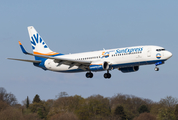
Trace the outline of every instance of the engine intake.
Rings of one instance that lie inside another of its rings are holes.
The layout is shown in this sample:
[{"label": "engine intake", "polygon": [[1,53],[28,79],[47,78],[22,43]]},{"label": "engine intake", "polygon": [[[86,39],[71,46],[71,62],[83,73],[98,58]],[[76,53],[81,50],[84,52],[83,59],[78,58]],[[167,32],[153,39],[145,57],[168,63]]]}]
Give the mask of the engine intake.
[{"label": "engine intake", "polygon": [[103,62],[103,69],[105,70],[109,69],[109,65],[108,62]]},{"label": "engine intake", "polygon": [[120,71],[124,73],[133,72],[138,71],[139,70],[139,66],[133,66],[135,67],[131,67],[119,68]]}]

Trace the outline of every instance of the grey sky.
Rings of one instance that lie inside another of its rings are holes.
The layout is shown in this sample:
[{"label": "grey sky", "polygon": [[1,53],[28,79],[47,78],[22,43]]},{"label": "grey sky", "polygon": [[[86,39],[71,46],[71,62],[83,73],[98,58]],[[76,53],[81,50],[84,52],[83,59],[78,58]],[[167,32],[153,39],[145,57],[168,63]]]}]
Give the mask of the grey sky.
[{"label": "grey sky", "polygon": [[[4,87],[8,92],[12,92],[17,98],[20,104],[27,96],[32,100],[35,95],[39,94],[41,99],[45,100],[50,99],[54,99],[57,94],[63,91],[67,92],[70,95],[80,95],[83,97],[87,97],[94,94],[99,94],[105,97],[111,97],[117,93],[130,94],[144,98],[148,98],[154,101],[159,101],[160,99],[170,95],[178,98],[177,89],[178,91],[177,83],[178,85],[177,62],[178,58],[176,53],[178,41],[178,1],[174,0],[170,1],[164,0],[151,0],[147,1],[137,0],[132,1],[116,0],[111,1],[105,0],[74,0],[56,0],[52,1],[42,0],[32,0],[28,1],[20,0],[7,0],[9,1],[1,0],[0,3],[0,12],[1,18],[0,22],[1,26],[0,31],[1,51],[2,55],[0,64],[1,68],[0,81],[0,87]],[[112,77],[110,80],[105,80],[103,77],[104,72],[100,72],[94,73],[93,79],[89,79],[85,78],[85,73],[68,74],[45,71],[35,67],[30,63],[6,60],[6,58],[10,57],[14,58],[33,59],[33,56],[27,56],[22,53],[17,41],[21,41],[25,48],[30,52],[32,52],[27,27],[31,25],[35,27],[49,47],[54,51],[66,54],[71,53],[83,52],[97,50],[132,46],[143,45],[156,45],[161,46],[173,53],[173,57],[160,66],[160,72],[154,72],[154,65],[145,66],[141,66],[139,72],[124,74],[117,70],[111,71]]]}]

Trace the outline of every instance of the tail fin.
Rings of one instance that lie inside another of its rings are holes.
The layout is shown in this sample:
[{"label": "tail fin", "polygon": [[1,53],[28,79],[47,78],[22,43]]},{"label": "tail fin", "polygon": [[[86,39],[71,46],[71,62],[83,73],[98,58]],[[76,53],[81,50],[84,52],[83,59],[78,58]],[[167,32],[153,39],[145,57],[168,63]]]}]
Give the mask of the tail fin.
[{"label": "tail fin", "polygon": [[28,28],[29,36],[30,38],[33,51],[34,54],[41,55],[55,55],[60,54],[52,51],[52,49],[51,51],[47,45],[36,30],[35,29],[33,26],[29,26]]}]

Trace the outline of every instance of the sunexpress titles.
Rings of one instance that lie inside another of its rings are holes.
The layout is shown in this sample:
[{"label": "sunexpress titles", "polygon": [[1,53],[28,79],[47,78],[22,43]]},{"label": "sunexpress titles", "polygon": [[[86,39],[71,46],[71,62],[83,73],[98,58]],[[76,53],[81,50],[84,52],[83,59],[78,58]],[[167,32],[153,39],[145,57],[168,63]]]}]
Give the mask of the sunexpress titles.
[{"label": "sunexpress titles", "polygon": [[121,49],[117,49],[115,52],[115,54],[126,53],[139,52],[143,51],[143,47],[139,47],[141,48],[131,48]]}]

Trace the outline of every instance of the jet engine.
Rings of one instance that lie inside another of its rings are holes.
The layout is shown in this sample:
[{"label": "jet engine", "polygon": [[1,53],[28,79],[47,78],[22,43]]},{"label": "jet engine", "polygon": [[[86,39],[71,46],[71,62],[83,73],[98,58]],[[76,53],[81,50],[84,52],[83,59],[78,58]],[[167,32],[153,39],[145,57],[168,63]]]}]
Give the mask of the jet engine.
[{"label": "jet engine", "polygon": [[89,69],[92,71],[104,70],[108,70],[109,68],[109,63],[105,61],[103,62],[101,62],[97,63],[99,62],[90,64]]},{"label": "jet engine", "polygon": [[133,72],[138,71],[139,70],[139,66],[133,66],[135,67],[131,67],[119,68],[120,71],[124,73]]}]

